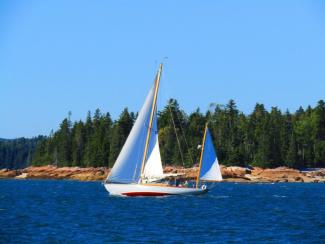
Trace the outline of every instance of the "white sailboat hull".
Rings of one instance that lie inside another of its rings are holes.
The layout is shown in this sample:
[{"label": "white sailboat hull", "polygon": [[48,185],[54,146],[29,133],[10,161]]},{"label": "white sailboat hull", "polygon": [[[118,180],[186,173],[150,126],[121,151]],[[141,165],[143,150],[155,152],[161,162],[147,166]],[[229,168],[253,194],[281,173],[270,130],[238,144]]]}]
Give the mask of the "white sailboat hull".
[{"label": "white sailboat hull", "polygon": [[122,184],[108,183],[104,183],[105,187],[108,192],[112,195],[125,196],[156,196],[179,195],[196,195],[205,193],[209,190],[207,189],[193,188],[181,187],[165,186],[149,184]]}]

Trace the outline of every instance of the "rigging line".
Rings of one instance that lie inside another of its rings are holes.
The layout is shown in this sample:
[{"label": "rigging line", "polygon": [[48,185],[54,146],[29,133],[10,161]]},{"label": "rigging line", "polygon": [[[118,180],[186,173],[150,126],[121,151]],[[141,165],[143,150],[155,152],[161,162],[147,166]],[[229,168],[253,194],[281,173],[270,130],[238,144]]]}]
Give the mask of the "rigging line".
[{"label": "rigging line", "polygon": [[[183,127],[182,127],[180,119],[177,113],[176,112],[177,119],[180,125],[180,129],[186,145],[186,149],[190,157],[190,159],[193,166],[194,164],[194,162],[192,152],[190,150],[189,144],[188,144]],[[176,136],[177,138],[176,126],[174,121],[173,118],[171,110],[171,106],[169,102],[168,101],[168,105],[171,115],[173,124]],[[164,92],[164,88],[163,90],[162,88],[163,92],[161,92],[161,94],[166,93],[167,97],[171,98],[170,97],[168,93],[167,95],[167,92]],[[184,162],[183,165],[184,167]],[[161,96],[163,96],[162,94]],[[180,149],[180,146],[179,147]]]},{"label": "rigging line", "polygon": [[179,117],[177,113],[176,114],[177,118],[180,125],[180,129],[182,133],[187,149],[187,150],[189,154],[192,165],[194,165],[194,162],[191,151],[190,151],[189,147],[185,134],[184,130],[182,126],[182,124]]},{"label": "rigging line", "polygon": [[185,167],[183,156],[180,143],[177,133],[176,126],[174,121],[172,112],[170,104],[170,103],[169,101],[168,105],[171,116],[172,123],[174,128],[177,141],[178,145],[181,158],[183,167]]}]

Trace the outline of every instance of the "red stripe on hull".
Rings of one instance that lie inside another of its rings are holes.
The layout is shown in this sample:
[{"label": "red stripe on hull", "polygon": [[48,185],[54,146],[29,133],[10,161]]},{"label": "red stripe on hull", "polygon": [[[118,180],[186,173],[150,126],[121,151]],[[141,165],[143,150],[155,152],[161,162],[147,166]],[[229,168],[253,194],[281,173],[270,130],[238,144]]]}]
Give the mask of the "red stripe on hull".
[{"label": "red stripe on hull", "polygon": [[126,193],[123,193],[123,195],[130,196],[161,196],[172,195],[172,194],[157,192],[130,192]]}]

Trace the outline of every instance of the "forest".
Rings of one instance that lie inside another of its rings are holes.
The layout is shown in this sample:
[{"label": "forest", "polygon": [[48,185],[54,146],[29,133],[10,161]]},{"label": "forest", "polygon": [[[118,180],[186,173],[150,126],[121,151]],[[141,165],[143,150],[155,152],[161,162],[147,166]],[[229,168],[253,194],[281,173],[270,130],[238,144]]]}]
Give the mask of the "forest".
[{"label": "forest", "polygon": [[42,136],[31,138],[31,139],[26,138],[10,139],[4,139],[0,138],[0,169],[3,168],[15,169],[22,168],[29,166],[32,162],[32,158],[35,152],[37,146],[40,141],[46,138]]},{"label": "forest", "polygon": [[[235,101],[231,100],[225,105],[211,104],[209,111],[203,113],[198,109],[188,115],[182,110],[176,100],[170,99],[165,107],[158,114],[159,141],[162,160],[165,165],[176,165],[190,167],[198,163],[200,152],[199,147],[201,143],[205,124],[208,121],[220,164],[228,165],[249,166],[257,166],[265,168],[274,168],[280,166],[285,166],[294,168],[325,167],[325,104],[323,100],[319,101],[315,107],[300,108],[292,114],[288,111],[283,112],[275,106],[268,111],[263,104],[257,103],[251,114],[246,115],[237,109]],[[60,167],[65,166],[96,167],[112,167],[132,127],[137,115],[125,108],[117,119],[113,121],[109,113],[104,113],[97,109],[94,113],[88,112],[85,121],[70,121],[71,112],[61,123],[58,130],[47,136],[42,136],[32,139],[0,140],[0,167],[15,168],[24,167],[31,164],[35,166],[52,164]]]},{"label": "forest", "polygon": [[[210,130],[214,140],[215,146],[220,163],[225,165],[256,166],[267,168],[272,168],[280,166],[286,166],[295,168],[316,167],[325,167],[325,102],[321,99],[313,109],[310,105],[304,110],[301,106],[294,114],[287,111],[283,112],[276,107],[272,107],[270,111],[266,110],[264,105],[257,103],[251,114],[246,115],[238,110],[235,101],[231,100],[225,105],[211,105],[209,111],[202,113],[199,109],[187,115],[180,107],[176,100],[170,99],[164,109],[158,113],[159,142],[162,160],[165,165],[176,165],[190,167],[198,163],[200,151],[197,146],[201,144],[205,124],[208,120]],[[72,123],[69,116],[62,121],[58,130],[47,137],[39,141],[32,159],[32,165],[41,165],[54,164],[58,166],[104,167],[112,167],[129,133],[136,118],[137,114],[125,108],[117,120],[113,121],[109,113],[102,113],[98,108],[94,113],[88,112],[86,120]]]}]

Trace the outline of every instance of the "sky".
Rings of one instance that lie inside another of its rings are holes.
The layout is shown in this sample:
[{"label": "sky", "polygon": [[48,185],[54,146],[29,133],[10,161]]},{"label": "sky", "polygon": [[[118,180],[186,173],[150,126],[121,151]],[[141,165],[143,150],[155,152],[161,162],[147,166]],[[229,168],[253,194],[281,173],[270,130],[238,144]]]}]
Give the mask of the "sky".
[{"label": "sky", "polygon": [[152,84],[160,62],[165,62],[158,99],[158,109],[164,108],[169,97],[177,99],[182,109],[189,113],[199,108],[205,112],[211,103],[225,104],[231,99],[235,100],[239,109],[247,114],[251,112],[257,102],[265,104],[267,109],[276,106],[284,111],[288,108],[292,113],[301,106],[315,106],[318,100],[325,98],[325,2],[312,0],[233,1],[149,0],[128,1],[124,0],[115,1],[103,0],[86,1],[80,0],[49,0],[45,1],[3,0],[0,4],[0,138],[30,137],[49,134],[51,130],[57,130],[60,123],[71,111],[73,120],[85,119],[87,112],[98,108],[103,112],[110,112],[113,119],[117,119],[123,108],[128,107],[130,111],[139,111]]}]

